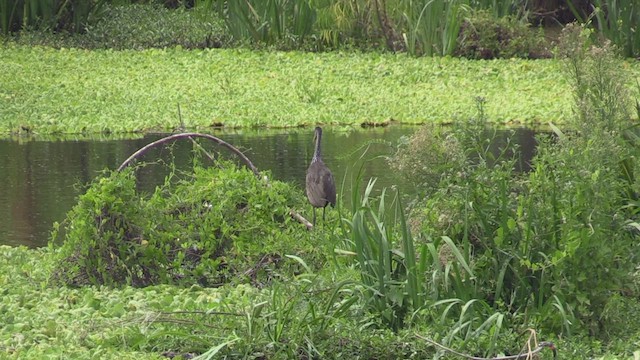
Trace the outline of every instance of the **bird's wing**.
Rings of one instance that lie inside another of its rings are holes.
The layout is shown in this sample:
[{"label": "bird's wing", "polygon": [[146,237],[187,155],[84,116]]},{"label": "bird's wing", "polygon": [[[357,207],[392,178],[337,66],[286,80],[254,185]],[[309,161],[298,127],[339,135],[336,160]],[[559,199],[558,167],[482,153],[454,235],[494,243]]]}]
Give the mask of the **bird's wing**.
[{"label": "bird's wing", "polygon": [[327,169],[322,175],[322,180],[324,192],[324,196],[325,200],[333,206],[335,206],[336,202],[336,191],[335,182],[332,173]]},{"label": "bird's wing", "polygon": [[323,163],[317,162],[312,164],[308,170],[306,178],[306,192],[311,204],[316,207],[325,207],[328,203],[335,205],[336,192],[335,191],[335,184],[333,176],[328,168]]},{"label": "bird's wing", "polygon": [[306,192],[310,203],[315,207],[322,207],[326,205],[326,201],[324,201],[324,193],[322,189],[321,182],[321,174],[316,171],[311,167],[310,167],[307,173],[306,180]]}]

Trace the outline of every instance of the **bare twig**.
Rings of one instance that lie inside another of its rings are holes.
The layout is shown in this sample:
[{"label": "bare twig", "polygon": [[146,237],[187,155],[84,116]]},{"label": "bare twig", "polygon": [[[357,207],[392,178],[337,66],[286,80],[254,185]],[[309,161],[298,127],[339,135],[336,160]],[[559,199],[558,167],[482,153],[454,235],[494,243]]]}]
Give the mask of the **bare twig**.
[{"label": "bare twig", "polygon": [[[210,161],[214,162],[215,161],[214,157],[210,154],[197,142],[191,137],[189,137],[189,138],[194,145],[200,149]],[[180,122],[180,126],[178,128],[179,132],[183,133],[186,131],[186,127],[182,117],[180,104],[178,103],[177,107],[178,109],[178,117]]]},{"label": "bare twig", "polygon": [[303,224],[310,230],[313,228],[313,224],[310,222],[300,214],[294,210],[290,210],[290,214],[293,218],[297,220]]}]

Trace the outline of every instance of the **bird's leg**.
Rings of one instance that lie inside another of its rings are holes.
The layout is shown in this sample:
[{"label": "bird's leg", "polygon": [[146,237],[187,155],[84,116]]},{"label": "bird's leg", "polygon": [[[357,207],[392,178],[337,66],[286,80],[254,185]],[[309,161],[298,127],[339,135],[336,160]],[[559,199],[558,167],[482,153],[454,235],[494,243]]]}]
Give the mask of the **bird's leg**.
[{"label": "bird's leg", "polygon": [[316,208],[312,206],[313,212],[313,225],[315,228],[316,220]]},{"label": "bird's leg", "polygon": [[323,226],[325,222],[325,211],[326,207],[327,206],[323,207]]}]

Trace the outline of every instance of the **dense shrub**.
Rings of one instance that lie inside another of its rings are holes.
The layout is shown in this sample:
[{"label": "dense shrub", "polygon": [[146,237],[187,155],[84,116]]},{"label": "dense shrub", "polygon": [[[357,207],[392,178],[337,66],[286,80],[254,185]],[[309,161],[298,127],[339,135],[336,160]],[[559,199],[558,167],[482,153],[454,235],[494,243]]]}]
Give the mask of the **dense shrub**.
[{"label": "dense shrub", "polygon": [[441,126],[432,124],[425,124],[410,137],[404,137],[400,139],[397,151],[389,160],[389,165],[400,172],[416,186],[420,191],[427,193],[438,185],[441,179],[461,169],[463,165],[464,155],[458,140]]},{"label": "dense shrub", "polygon": [[181,46],[185,48],[217,48],[229,45],[232,40],[226,29],[224,22],[212,12],[181,8],[171,10],[159,4],[132,4],[123,6],[106,6],[101,10],[100,15],[91,23],[86,25],[82,33],[59,32],[53,33],[46,30],[22,31],[15,36],[16,43],[32,45],[45,45],[58,48],[65,47],[75,47],[93,49],[107,48],[120,50],[125,49],[133,49],[160,48],[176,46]]},{"label": "dense shrub", "polygon": [[454,53],[458,56],[474,59],[512,58],[512,57],[533,58],[550,57],[550,52],[544,48],[544,37],[542,32],[533,31],[526,21],[510,16],[496,18],[487,11],[476,11],[464,21],[458,36],[457,45]]},{"label": "dense shrub", "polygon": [[83,38],[87,47],[96,48],[131,49],[158,48],[175,46],[179,45],[186,48],[200,48],[221,47],[230,41],[222,21],[211,13],[181,8],[171,10],[159,5],[149,4],[147,5],[138,5],[118,6],[109,8],[102,20],[87,28],[87,33]]},{"label": "dense shrub", "polygon": [[158,3],[115,5],[101,3],[91,10],[91,15],[81,23],[81,31],[62,28],[54,30],[47,26],[23,29],[12,37],[21,44],[91,48],[136,49],[181,46],[187,48],[229,47],[244,44],[259,48],[266,46],[284,50],[296,49],[313,51],[342,48],[382,49],[384,42],[391,51],[407,51],[413,55],[446,55],[454,53],[457,41],[462,42],[457,51],[459,55],[476,58],[523,56],[528,57],[540,57],[538,38],[524,22],[503,18],[496,20],[485,10],[467,20],[461,32],[460,27],[467,8],[462,1],[427,1],[405,2],[395,5],[374,2],[360,1],[352,4],[341,0],[324,3],[297,1],[281,1],[203,2],[189,8],[180,6],[172,10]]},{"label": "dense shrub", "polygon": [[[439,287],[438,299],[458,298],[464,300],[477,299],[486,303],[485,317],[493,316],[495,311],[507,312],[515,320],[525,312],[532,317],[526,321],[548,331],[569,333],[583,331],[602,336],[615,332],[605,310],[616,296],[637,296],[636,268],[640,262],[640,249],[638,245],[638,183],[636,174],[639,138],[630,119],[631,102],[619,78],[623,72],[615,58],[615,51],[606,44],[594,47],[578,27],[567,32],[562,54],[566,56],[567,74],[573,83],[576,101],[573,127],[563,132],[555,128],[553,135],[539,135],[537,153],[528,173],[516,173],[514,159],[506,155],[514,151],[505,147],[497,156],[489,151],[483,131],[472,122],[463,125],[453,133],[466,155],[462,170],[443,179],[413,216],[421,221],[420,229],[431,242],[427,245],[440,256],[439,262],[432,260],[433,279],[444,279]],[[436,238],[442,234],[448,235],[452,243]],[[413,143],[425,144],[418,141],[424,135],[418,132]],[[466,266],[470,269],[464,272],[456,270]],[[438,267],[451,268],[443,273]]]},{"label": "dense shrub", "polygon": [[239,281],[247,280],[256,283],[264,278],[266,269],[277,268],[287,254],[313,253],[312,247],[306,240],[308,236],[303,226],[292,222],[287,212],[302,199],[289,185],[275,181],[268,186],[249,171],[232,167],[226,170],[196,168],[191,178],[176,181],[171,177],[148,198],[143,198],[136,192],[134,172],[129,170],[96,180],[69,213],[64,228],[64,241],[60,248],[57,276],[62,282],[73,285],[99,284],[144,286],[161,283],[216,285],[227,282],[240,275]]}]

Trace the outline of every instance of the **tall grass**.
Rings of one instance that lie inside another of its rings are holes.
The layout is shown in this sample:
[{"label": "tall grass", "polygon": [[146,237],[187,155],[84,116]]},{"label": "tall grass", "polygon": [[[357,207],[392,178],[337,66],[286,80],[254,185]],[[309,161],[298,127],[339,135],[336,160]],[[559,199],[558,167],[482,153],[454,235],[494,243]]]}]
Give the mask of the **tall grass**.
[{"label": "tall grass", "polygon": [[594,2],[596,7],[594,13],[597,20],[597,26],[601,33],[619,47],[621,48],[625,56],[640,56],[640,4],[635,0],[595,0]]},{"label": "tall grass", "polygon": [[246,0],[236,1],[214,0],[205,0],[197,3],[197,7],[216,10],[219,15],[225,19],[228,28],[234,38],[241,41],[248,40],[269,44],[274,44],[279,41],[285,40],[292,43],[302,43],[306,37],[310,35],[317,13],[308,0]]},{"label": "tall grass", "polygon": [[[637,241],[638,205],[637,161],[639,153],[637,127],[629,121],[632,105],[625,87],[617,80],[625,74],[611,46],[588,44],[589,36],[576,26],[567,28],[561,43],[568,76],[573,82],[575,98],[575,120],[570,131],[564,132],[555,127],[553,134],[539,135],[537,152],[528,173],[515,172],[518,149],[508,140],[502,148],[494,149],[491,144],[496,133],[484,125],[484,100],[478,99],[479,120],[466,122],[450,132],[465,155],[464,161],[441,178],[436,189],[428,193],[422,205],[412,211],[412,222],[426,240],[427,254],[419,257],[424,276],[430,280],[425,287],[427,303],[437,304],[443,322],[459,316],[467,320],[455,324],[491,318],[501,323],[516,319],[537,324],[545,330],[567,333],[586,330],[595,335],[608,331],[602,320],[603,310],[613,294],[634,293],[632,277],[640,257]],[[425,164],[423,158],[416,158],[416,167]],[[438,137],[419,135],[416,139],[433,139]]]},{"label": "tall grass", "polygon": [[452,54],[455,48],[456,42],[465,13],[469,8],[469,0],[401,0],[399,6],[401,13],[403,36],[408,52],[413,55],[425,55],[429,56],[438,55],[444,56]]},{"label": "tall grass", "polygon": [[357,43],[365,40],[374,41],[380,36],[378,26],[376,22],[372,1],[367,0],[321,0],[312,2],[317,14],[317,19],[315,25],[315,32],[318,37],[320,44],[334,48],[346,42],[350,42]]},{"label": "tall grass", "polygon": [[[371,194],[376,181],[371,179],[361,196],[358,184],[353,190],[351,219],[346,220],[348,225],[345,237],[349,238],[353,248],[357,260],[365,295],[366,308],[381,316],[382,322],[395,331],[404,327],[404,321],[407,314],[411,309],[423,307],[425,301],[424,283],[418,280],[423,272],[418,266],[417,257],[412,237],[407,227],[398,197],[393,198],[400,222],[388,221],[386,213],[386,190],[384,190],[377,201],[373,200]],[[424,246],[420,252],[426,251]]]},{"label": "tall grass", "polygon": [[[371,179],[362,191],[356,181],[352,194],[352,206],[350,214],[345,214],[343,232],[345,248],[337,250],[342,254],[352,254],[355,261],[355,266],[360,274],[361,296],[363,309],[372,316],[374,323],[380,323],[396,332],[408,328],[419,328],[426,322],[443,332],[443,343],[448,344],[454,343],[461,344],[472,340],[484,342],[486,355],[493,354],[494,347],[507,322],[505,314],[492,308],[491,304],[483,299],[482,288],[478,287],[477,275],[474,270],[470,243],[459,245],[447,236],[442,236],[427,242],[421,241],[417,242],[412,235],[399,194],[395,194],[388,203],[386,188],[382,190],[380,196],[373,196],[376,179]],[[390,215],[389,208],[394,209]]]},{"label": "tall grass", "polygon": [[475,9],[485,9],[490,11],[496,19],[507,16],[512,15],[518,15],[524,13],[525,9],[526,1],[520,0],[471,0],[470,6],[471,6]]},{"label": "tall grass", "polygon": [[586,18],[572,1],[567,1],[567,3],[577,19],[584,23],[592,23],[595,18],[595,25],[602,35],[613,42],[615,45],[621,49],[623,55],[627,57],[636,57],[640,56],[640,4],[635,0],[596,0],[592,1],[593,7],[592,13]]},{"label": "tall grass", "polygon": [[[302,0],[246,0],[240,1],[204,0],[198,2],[196,6],[216,10],[226,21],[229,30],[236,39],[269,44],[275,44],[283,41],[301,43],[312,34],[320,45],[334,47],[345,41],[374,43],[382,40],[382,35],[388,31],[402,33],[407,48],[413,55],[447,55],[453,52],[465,9],[469,0],[402,0],[398,2],[382,2],[376,3],[360,0],[353,1],[337,0],[316,1]],[[393,28],[385,30],[379,19],[382,14]]]},{"label": "tall grass", "polygon": [[56,30],[82,31],[84,26],[89,22],[91,18],[96,16],[108,0],[73,0],[63,1],[41,0],[0,0],[0,28],[4,34],[25,29]]}]

